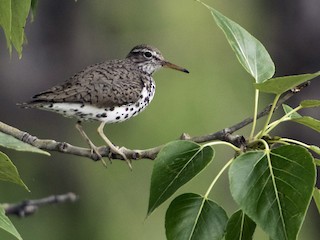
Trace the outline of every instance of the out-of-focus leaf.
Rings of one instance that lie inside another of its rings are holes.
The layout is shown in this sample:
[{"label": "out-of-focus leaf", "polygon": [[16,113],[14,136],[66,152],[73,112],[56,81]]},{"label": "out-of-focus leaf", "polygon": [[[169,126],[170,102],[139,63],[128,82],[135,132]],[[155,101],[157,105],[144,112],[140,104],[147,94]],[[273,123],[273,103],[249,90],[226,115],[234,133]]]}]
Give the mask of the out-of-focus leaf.
[{"label": "out-of-focus leaf", "polygon": [[0,153],[0,180],[3,181],[7,181],[15,183],[22,186],[28,191],[29,191],[28,187],[26,186],[20,177],[19,173],[18,173],[17,169],[8,156],[1,152]]},{"label": "out-of-focus leaf", "polygon": [[37,148],[29,144],[23,142],[13,137],[2,132],[0,132],[0,146],[1,146],[19,151],[25,151],[43,154],[49,156],[50,156],[50,153],[47,152]]},{"label": "out-of-focus leaf", "polygon": [[304,108],[320,107],[320,100],[305,100],[301,102],[300,105]]},{"label": "out-of-focus leaf", "polygon": [[12,51],[12,44],[18,52],[20,58],[22,53],[22,46],[24,42],[25,38],[24,27],[25,29],[26,20],[28,16],[30,9],[31,4],[31,0],[2,0],[0,6],[0,25],[3,29],[5,34],[10,55]]},{"label": "out-of-focus leaf", "polygon": [[0,206],[0,228],[9,233],[13,235],[16,239],[21,240],[22,240],[22,238],[10,220],[5,214],[5,212],[1,205]]},{"label": "out-of-focus leaf", "polygon": [[320,215],[320,191],[319,189],[315,187],[313,193],[313,198],[317,207],[319,213]]}]

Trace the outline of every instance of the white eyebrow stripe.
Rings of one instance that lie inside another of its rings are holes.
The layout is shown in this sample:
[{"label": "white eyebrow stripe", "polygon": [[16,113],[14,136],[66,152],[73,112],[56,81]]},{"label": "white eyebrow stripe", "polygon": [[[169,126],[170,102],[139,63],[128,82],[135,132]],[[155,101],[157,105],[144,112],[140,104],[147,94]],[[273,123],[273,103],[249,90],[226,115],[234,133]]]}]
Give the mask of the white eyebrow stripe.
[{"label": "white eyebrow stripe", "polygon": [[152,50],[146,49],[136,49],[131,52],[137,53],[142,52],[140,53],[151,52],[152,54],[156,59],[160,60],[159,55],[159,53]]}]

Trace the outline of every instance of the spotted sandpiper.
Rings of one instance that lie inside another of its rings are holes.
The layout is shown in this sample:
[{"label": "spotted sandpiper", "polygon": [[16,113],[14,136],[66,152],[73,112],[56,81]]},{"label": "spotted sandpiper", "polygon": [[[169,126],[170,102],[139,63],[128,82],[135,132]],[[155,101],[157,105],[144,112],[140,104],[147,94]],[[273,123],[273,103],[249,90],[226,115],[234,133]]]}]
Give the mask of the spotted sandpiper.
[{"label": "spotted sandpiper", "polygon": [[55,86],[34,96],[32,100],[21,105],[23,108],[36,108],[55,112],[63,115],[67,117],[74,117],[78,119],[76,127],[88,143],[93,151],[102,159],[96,147],[88,137],[82,128],[81,122],[85,120],[96,120],[102,122],[97,130],[99,134],[110,148],[110,152],[121,155],[127,162],[131,169],[131,164],[121,149],[113,145],[103,132],[104,125],[108,123],[122,122],[136,115],[147,107],[153,98],[155,91],[155,82],[151,75],[162,67],[166,67],[188,73],[188,70],[166,61],[158,49],[149,45],[142,44],[135,47],[128,54],[125,59],[107,61],[87,67],[63,83]]}]

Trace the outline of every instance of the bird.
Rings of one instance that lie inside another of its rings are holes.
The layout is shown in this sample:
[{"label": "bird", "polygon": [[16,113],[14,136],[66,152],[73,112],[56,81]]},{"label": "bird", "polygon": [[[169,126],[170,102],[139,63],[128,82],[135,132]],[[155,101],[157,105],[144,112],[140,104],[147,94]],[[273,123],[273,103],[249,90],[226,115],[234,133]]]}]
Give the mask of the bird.
[{"label": "bird", "polygon": [[114,145],[107,137],[104,133],[104,128],[105,124],[122,122],[136,116],[148,106],[154,97],[156,85],[152,76],[154,72],[162,68],[169,68],[186,73],[190,72],[186,69],[174,64],[166,60],[158,49],[152,46],[145,44],[141,44],[132,48],[124,59],[109,60],[89,66],[74,75],[61,84],[56,85],[33,96],[30,101],[20,104],[21,108],[33,108],[50,111],[61,114],[67,117],[73,117],[77,119],[76,128],[89,145],[92,152],[96,153],[101,160],[102,158],[97,148],[89,138],[82,127],[82,121],[99,121],[98,133],[110,149],[110,153],[118,154],[127,162],[131,170],[132,168],[131,163],[122,150]]}]

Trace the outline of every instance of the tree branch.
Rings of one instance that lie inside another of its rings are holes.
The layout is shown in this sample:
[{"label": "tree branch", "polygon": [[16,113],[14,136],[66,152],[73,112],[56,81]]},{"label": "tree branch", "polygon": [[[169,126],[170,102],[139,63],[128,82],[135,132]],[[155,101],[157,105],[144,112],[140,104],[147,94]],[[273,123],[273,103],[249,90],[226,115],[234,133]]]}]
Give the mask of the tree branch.
[{"label": "tree branch", "polygon": [[79,198],[72,192],[60,195],[54,195],[44,198],[33,200],[26,200],[20,203],[14,204],[2,204],[3,207],[6,215],[15,215],[19,217],[22,217],[29,216],[35,213],[38,209],[40,207],[45,205],[62,203],[69,202],[74,202]]},{"label": "tree branch", "polygon": [[[0,131],[16,138],[37,148],[49,151],[56,151],[68,154],[86,157],[95,161],[100,160],[98,155],[93,151],[91,149],[75,146],[65,142],[58,142],[54,140],[44,139],[40,139],[18,129],[1,122],[0,123]],[[253,122],[253,117],[249,117],[232,126],[207,135],[192,137],[185,133],[181,135],[179,139],[193,141],[197,143],[202,143],[215,140],[227,141],[239,146],[243,144],[245,140],[243,136],[233,135],[232,134]],[[143,150],[134,150],[123,147],[121,148],[128,159],[134,160],[145,159],[155,159],[159,151],[162,149],[163,145],[152,148]],[[301,91],[304,88],[310,85],[310,81],[300,85],[294,89],[287,92],[280,98],[275,109],[279,107],[296,93]],[[102,157],[110,157],[110,149],[106,146],[101,146],[97,148],[99,153]],[[268,105],[258,114],[257,118],[259,119],[269,113],[271,109],[271,105]],[[122,156],[111,153],[111,158],[114,159],[123,160]]]}]

